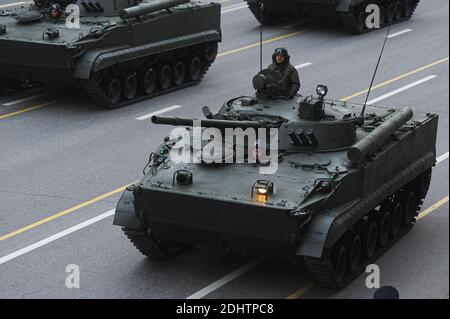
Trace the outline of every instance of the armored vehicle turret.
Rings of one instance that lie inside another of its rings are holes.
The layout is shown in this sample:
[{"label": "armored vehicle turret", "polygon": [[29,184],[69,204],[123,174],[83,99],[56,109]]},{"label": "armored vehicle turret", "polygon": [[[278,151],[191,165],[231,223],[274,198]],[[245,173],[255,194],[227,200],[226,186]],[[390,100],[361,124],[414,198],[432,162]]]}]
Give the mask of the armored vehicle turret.
[{"label": "armored vehicle turret", "polygon": [[[245,0],[248,4],[249,8],[260,23],[271,25],[276,24],[287,18],[299,18],[303,16],[322,21],[333,19],[344,26],[350,31],[354,33],[362,33],[373,30],[373,28],[368,28],[366,22],[369,14],[375,13],[368,5],[377,5],[379,9],[379,17],[380,27],[407,20],[411,18],[420,0]],[[261,2],[264,6],[262,11],[260,6]]]},{"label": "armored vehicle turret", "polygon": [[413,227],[430,184],[431,172],[436,160],[435,148],[438,120],[437,114],[414,112],[408,107],[398,109],[368,105],[363,113],[363,105],[335,100],[326,99],[327,86],[317,85],[317,96],[298,96],[292,99],[276,95],[277,77],[271,75],[270,70],[264,70],[253,79],[256,95],[238,97],[227,101],[215,115],[205,106],[203,112],[206,118],[202,120],[173,117],[152,117],[152,123],[160,125],[172,125],[176,128],[151,155],[142,179],[127,188],[116,207],[114,224],[122,226],[126,235],[143,254],[152,258],[171,258],[181,253],[188,244],[218,247],[241,252],[303,261],[319,285],[333,289],[341,289]]},{"label": "armored vehicle turret", "polygon": [[32,3],[4,9],[0,11],[0,88],[9,92],[27,83],[82,88],[99,104],[108,108],[115,108],[157,95],[198,83],[216,58],[218,44],[221,40],[220,17],[220,4],[210,1],[168,0],[114,0],[81,1],[67,0],[37,0]]}]

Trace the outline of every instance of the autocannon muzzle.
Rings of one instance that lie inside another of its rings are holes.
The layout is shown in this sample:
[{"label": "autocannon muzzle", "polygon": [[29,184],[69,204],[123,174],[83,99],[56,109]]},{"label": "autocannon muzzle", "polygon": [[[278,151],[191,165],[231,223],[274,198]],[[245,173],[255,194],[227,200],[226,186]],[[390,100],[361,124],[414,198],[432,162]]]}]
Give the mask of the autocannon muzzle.
[{"label": "autocannon muzzle", "polygon": [[169,9],[176,6],[190,2],[190,0],[159,0],[146,3],[142,3],[136,6],[131,7],[126,9],[123,9],[120,13],[120,18],[124,20],[134,18],[143,15],[155,12],[162,10]]},{"label": "autocannon muzzle", "polygon": [[211,128],[216,128],[220,129],[229,128],[240,128],[244,129],[249,128],[260,128],[265,127],[264,123],[256,121],[243,121],[223,120],[211,119],[201,120],[189,118],[175,117],[153,116],[151,119],[152,123],[157,124],[179,126],[188,126],[192,127],[200,123],[200,127]]}]

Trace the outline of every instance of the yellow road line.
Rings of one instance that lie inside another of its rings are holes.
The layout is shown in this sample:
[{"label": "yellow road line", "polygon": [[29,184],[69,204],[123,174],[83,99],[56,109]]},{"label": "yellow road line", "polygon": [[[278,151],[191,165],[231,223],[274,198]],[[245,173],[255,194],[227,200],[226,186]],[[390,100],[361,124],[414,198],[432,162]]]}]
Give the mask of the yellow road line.
[{"label": "yellow road line", "polygon": [[49,222],[58,218],[69,214],[82,208],[100,201],[111,196],[124,191],[128,185],[126,185],[104,194],[92,199],[70,208],[48,217],[9,233],[4,235],[0,237],[0,241],[8,239],[24,232]]},{"label": "yellow road line", "polygon": [[287,297],[286,299],[297,299],[301,296],[303,295],[311,289],[315,287],[316,286],[315,282],[310,282],[304,286]]},{"label": "yellow road line", "polygon": [[417,218],[417,221],[423,218],[434,211],[439,208],[445,204],[449,201],[449,197],[448,195],[442,199],[434,204],[432,206],[421,212]]},{"label": "yellow road line", "polygon": [[[426,65],[401,75],[386,81],[372,87],[372,90],[382,87],[399,80],[417,73],[424,70],[432,67],[436,65],[440,64],[449,60],[449,56],[445,58],[441,59],[432,63]],[[358,96],[362,95],[368,92],[369,88],[363,90],[341,99],[342,101],[346,101]]]},{"label": "yellow road line", "polygon": [[30,107],[13,112],[2,115],[0,115],[0,120],[13,116],[27,112],[42,108],[47,106],[53,104],[67,100],[70,97],[66,97],[64,98],[48,102]]},{"label": "yellow road line", "polygon": [[[431,213],[445,204],[449,201],[449,196],[447,195],[442,199],[423,211],[421,212],[417,218],[417,220],[419,220]],[[297,299],[303,295],[308,291],[316,286],[315,282],[310,282],[304,286],[287,297],[286,299]]]},{"label": "yellow road line", "polygon": [[[253,44],[242,47],[224,52],[217,55],[217,57],[222,57],[253,48],[260,46],[260,43],[257,43]],[[305,31],[299,31],[290,33],[277,37],[273,38],[263,41],[263,45],[272,43],[281,40],[305,33]]]}]

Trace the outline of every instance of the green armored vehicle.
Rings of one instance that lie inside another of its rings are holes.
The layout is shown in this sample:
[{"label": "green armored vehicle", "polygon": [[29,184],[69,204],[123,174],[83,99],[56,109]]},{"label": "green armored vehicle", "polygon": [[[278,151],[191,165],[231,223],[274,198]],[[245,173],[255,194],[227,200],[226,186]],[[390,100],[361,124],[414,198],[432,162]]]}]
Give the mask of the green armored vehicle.
[{"label": "green armored vehicle", "polygon": [[82,88],[99,104],[108,108],[115,108],[157,95],[198,83],[216,58],[218,44],[221,40],[220,17],[220,4],[210,1],[168,0],[99,0],[95,1],[55,0],[36,0],[32,3],[0,11],[0,90],[12,91],[24,84],[36,83],[45,85]]},{"label": "green armored vehicle", "polygon": [[239,252],[278,257],[304,262],[317,282],[325,288],[341,289],[392,245],[413,226],[429,187],[432,169],[436,160],[435,146],[438,121],[436,114],[414,112],[409,108],[397,109],[368,105],[363,113],[363,105],[326,99],[327,88],[321,84],[317,88],[317,96],[299,96],[289,99],[277,95],[279,76],[270,70],[264,70],[252,80],[258,94],[235,98],[226,102],[216,114],[212,114],[208,107],[204,108],[205,120],[173,117],[152,117],[152,123],[178,126],[151,155],[142,179],[127,188],[117,206],[113,224],[122,226],[126,235],[143,254],[152,258],[171,258],[183,252],[187,244],[223,248]]},{"label": "green armored vehicle", "polygon": [[[367,14],[366,9],[369,5],[374,4],[378,5],[380,9],[380,27],[410,19],[414,12],[420,0],[243,0],[247,2],[250,10],[261,23],[270,25],[279,23],[285,18],[298,18],[302,16],[307,16],[316,20],[320,20],[333,19],[342,24],[350,31],[356,33],[362,33],[372,30],[367,28],[366,23],[366,19],[371,10]],[[263,2],[263,9],[262,11],[260,5]]]}]

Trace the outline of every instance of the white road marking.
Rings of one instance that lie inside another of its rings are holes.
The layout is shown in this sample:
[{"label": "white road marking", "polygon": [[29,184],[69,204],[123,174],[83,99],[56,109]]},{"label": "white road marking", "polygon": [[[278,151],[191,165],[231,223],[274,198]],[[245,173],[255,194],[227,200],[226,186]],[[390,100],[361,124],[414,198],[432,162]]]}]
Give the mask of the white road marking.
[{"label": "white road marking", "polygon": [[243,9],[248,7],[247,4],[243,3],[245,4],[240,4],[232,5],[222,8],[221,12],[222,14],[231,12]]},{"label": "white road marking", "polygon": [[150,118],[156,115],[157,115],[174,110],[183,107],[179,105],[174,105],[152,113],[138,117],[137,120],[145,120]]},{"label": "white road marking", "polygon": [[2,8],[6,8],[16,6],[32,3],[33,2],[28,1],[24,1],[22,2],[18,2],[12,3],[1,5],[0,4],[0,9]]},{"label": "white road marking", "polygon": [[436,164],[438,164],[445,160],[449,158],[449,152],[447,152],[443,154],[436,159]]},{"label": "white road marking", "polygon": [[0,258],[0,265],[5,263],[11,260],[21,256],[27,253],[37,249],[50,243],[68,235],[79,230],[111,216],[115,214],[115,209],[106,212],[100,215],[74,226],[60,232],[28,246],[3,257]]},{"label": "white road marking", "polygon": [[216,281],[204,288],[186,298],[187,299],[200,299],[228,283],[254,268],[262,263],[267,260],[267,258],[261,257],[247,264],[227,275]]},{"label": "white road marking", "polygon": [[405,29],[403,30],[389,35],[388,38],[393,38],[406,33],[413,31],[412,29]]},{"label": "white road marking", "polygon": [[373,104],[390,97],[407,90],[413,87],[423,83],[437,77],[436,75],[432,75],[419,80],[414,82],[395,90],[381,96],[377,98],[371,100],[367,102],[368,105]]},{"label": "white road marking", "polygon": [[4,106],[10,106],[14,105],[31,100],[41,97],[46,96],[50,94],[50,92],[46,92],[46,93],[39,94],[34,96],[32,96],[18,100],[9,102],[2,104]]},{"label": "white road marking", "polygon": [[219,0],[218,2],[222,4],[225,3],[232,1],[234,0]]},{"label": "white road marking", "polygon": [[296,69],[300,69],[311,65],[314,63],[308,62],[306,63],[305,63],[295,66]]}]

